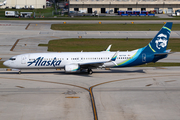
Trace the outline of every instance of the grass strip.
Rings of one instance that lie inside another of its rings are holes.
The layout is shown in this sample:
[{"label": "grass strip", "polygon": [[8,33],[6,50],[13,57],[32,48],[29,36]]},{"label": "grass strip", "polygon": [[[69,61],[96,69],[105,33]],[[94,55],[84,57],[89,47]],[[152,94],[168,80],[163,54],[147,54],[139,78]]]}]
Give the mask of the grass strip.
[{"label": "grass strip", "polygon": [[[78,52],[82,51],[82,50],[87,52],[96,51],[101,51],[105,50],[108,46],[108,45],[112,44],[111,51],[125,51],[129,50],[129,51],[144,47],[145,46],[152,40],[150,39],[116,39],[112,38],[104,39],[94,39],[76,38],[71,38],[67,39],[62,39],[54,40],[50,40],[48,44],[39,44],[39,46],[46,46],[48,47],[48,51],[55,52]],[[173,38],[169,40],[169,43],[167,49],[172,49],[172,51],[176,52],[180,52],[179,45],[180,47],[180,39],[178,38]]]},{"label": "grass strip", "polygon": [[0,68],[9,68],[5,66],[4,67],[3,62],[5,61],[0,61]]},{"label": "grass strip", "polygon": [[162,62],[158,62],[154,63],[153,62],[149,63],[137,66],[135,67],[162,67],[175,66],[180,66],[180,63],[170,63]]},{"label": "grass strip", "polygon": [[[162,27],[165,24],[100,24],[96,23],[98,24],[52,24],[51,29],[54,30],[60,30],[77,31],[159,31]],[[172,30],[180,30],[180,24],[173,24]]]}]

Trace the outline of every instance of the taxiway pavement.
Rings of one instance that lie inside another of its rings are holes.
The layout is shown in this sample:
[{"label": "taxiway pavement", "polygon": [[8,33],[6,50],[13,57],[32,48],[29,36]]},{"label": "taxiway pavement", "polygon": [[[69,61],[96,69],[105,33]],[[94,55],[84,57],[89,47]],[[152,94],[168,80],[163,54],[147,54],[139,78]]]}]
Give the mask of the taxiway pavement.
[{"label": "taxiway pavement", "polygon": [[98,120],[148,120],[179,120],[180,116],[180,80],[179,82],[180,74],[180,67],[144,68],[132,67],[134,68],[126,68],[107,70],[94,70],[94,74],[89,75],[85,73],[65,74],[64,71],[48,70],[24,70],[20,76],[17,71],[6,72],[0,69],[0,112],[1,110],[0,119],[15,120],[13,119],[29,120],[33,119],[38,120],[47,120],[51,119],[55,120],[62,119],[68,120],[72,119],[77,120],[93,120],[94,117],[90,95],[88,89],[93,86],[92,91],[94,95],[94,99],[96,107],[97,116]]}]

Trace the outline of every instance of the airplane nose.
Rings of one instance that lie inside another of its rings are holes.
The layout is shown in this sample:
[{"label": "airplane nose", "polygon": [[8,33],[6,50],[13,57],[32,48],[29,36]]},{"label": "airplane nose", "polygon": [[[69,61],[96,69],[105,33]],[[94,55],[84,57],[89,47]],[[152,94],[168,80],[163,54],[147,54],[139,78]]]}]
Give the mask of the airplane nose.
[{"label": "airplane nose", "polygon": [[3,63],[3,65],[8,67],[9,63],[10,62],[6,61]]}]

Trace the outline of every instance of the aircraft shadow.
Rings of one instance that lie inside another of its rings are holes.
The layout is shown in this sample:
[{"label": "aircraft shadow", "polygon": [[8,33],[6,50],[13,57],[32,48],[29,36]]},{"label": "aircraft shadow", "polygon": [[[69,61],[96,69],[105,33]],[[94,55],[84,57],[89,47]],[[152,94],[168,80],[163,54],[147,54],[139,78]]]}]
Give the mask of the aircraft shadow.
[{"label": "aircraft shadow", "polygon": [[[86,72],[69,73],[67,73],[63,72],[65,71],[47,71],[49,72],[45,71],[35,71],[37,72],[31,71],[33,72],[29,71],[21,71],[22,76],[24,74],[33,74],[31,75],[35,74],[33,75],[43,74],[47,74],[62,75],[75,75],[88,77],[92,77],[92,75],[98,73],[104,74],[111,73],[109,74],[122,73],[146,73],[142,70],[144,69],[132,70],[121,70],[113,69],[111,70],[100,70],[96,71],[98,70],[93,71],[93,73],[94,74],[90,75]],[[8,74],[6,75],[11,74],[19,74],[18,71],[13,71],[9,72],[0,72],[0,74]]]},{"label": "aircraft shadow", "polygon": [[113,70],[100,71],[96,71],[93,73],[113,73],[111,74],[116,73],[146,73],[142,70],[144,69],[134,70],[121,70],[111,69]]}]

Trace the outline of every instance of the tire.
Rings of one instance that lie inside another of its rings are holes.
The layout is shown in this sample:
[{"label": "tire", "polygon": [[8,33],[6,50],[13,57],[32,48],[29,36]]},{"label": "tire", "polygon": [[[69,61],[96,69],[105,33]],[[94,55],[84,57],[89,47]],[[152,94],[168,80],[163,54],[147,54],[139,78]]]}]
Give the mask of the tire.
[{"label": "tire", "polygon": [[92,75],[91,74],[94,72],[90,69],[88,69],[88,74]]}]

